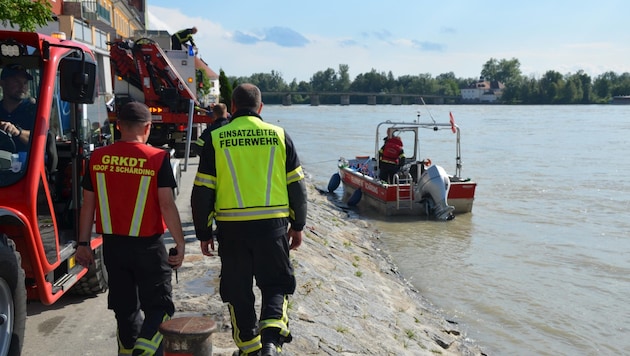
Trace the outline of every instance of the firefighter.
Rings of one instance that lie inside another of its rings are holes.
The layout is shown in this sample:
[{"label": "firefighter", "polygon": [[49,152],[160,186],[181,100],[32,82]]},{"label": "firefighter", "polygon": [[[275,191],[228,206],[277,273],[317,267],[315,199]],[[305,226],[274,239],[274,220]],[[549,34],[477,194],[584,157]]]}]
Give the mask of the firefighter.
[{"label": "firefighter", "polygon": [[[170,318],[174,312],[171,281],[172,269],[181,266],[184,257],[185,243],[180,219],[173,195],[173,189],[176,185],[167,151],[146,144],[151,128],[151,115],[145,104],[132,102],[122,107],[118,119],[118,127],[121,133],[121,139],[113,144],[96,149],[92,154],[83,182],[83,204],[80,216],[79,244],[75,260],[86,268],[94,262],[89,243],[93,222],[96,216],[96,232],[103,234],[103,256],[108,275],[108,308],[114,311],[117,322],[118,355],[162,355],[162,336],[158,330],[159,325]],[[165,222],[175,242],[177,254],[169,257],[163,240]]]},{"label": "firefighter", "polygon": [[210,137],[210,132],[217,128],[229,123],[229,114],[227,111],[227,106],[223,103],[219,103],[212,106],[212,111],[214,118],[214,122],[203,131],[195,142],[199,151],[202,149],[206,141],[208,141]]},{"label": "firefighter", "polygon": [[[294,144],[282,128],[263,121],[260,115],[263,106],[259,89],[251,84],[242,84],[234,89],[232,97],[232,118],[229,124],[212,131],[210,139],[204,146],[194,184],[191,199],[194,225],[203,255],[211,256],[214,249],[211,219],[216,218],[218,250],[221,262],[220,296],[227,303],[231,318],[233,340],[238,348],[234,355],[277,355],[283,344],[291,341],[287,311],[288,297],[295,292],[296,282],[288,251],[300,246],[307,213],[306,189],[303,172]],[[252,290],[254,276],[262,297],[260,319],[256,315],[254,294]]]},{"label": "firefighter", "polygon": [[405,164],[405,159],[402,140],[398,136],[384,137],[385,142],[379,151],[379,179],[392,184],[392,178],[400,169]]},{"label": "firefighter", "polygon": [[191,27],[193,28],[184,29],[177,32],[171,36],[172,44],[172,50],[181,50],[183,44],[190,42],[191,47],[196,47],[193,39],[193,35],[197,33],[197,27]]}]

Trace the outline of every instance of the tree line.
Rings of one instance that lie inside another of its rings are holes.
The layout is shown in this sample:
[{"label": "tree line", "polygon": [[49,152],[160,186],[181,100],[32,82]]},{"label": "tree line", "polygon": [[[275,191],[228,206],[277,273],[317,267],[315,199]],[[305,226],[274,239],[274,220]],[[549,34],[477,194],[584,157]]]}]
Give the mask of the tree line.
[{"label": "tree line", "polygon": [[[455,103],[461,102],[461,90],[477,82],[480,78],[457,78],[453,72],[443,73],[434,77],[430,74],[406,75],[395,77],[391,71],[386,73],[375,70],[357,75],[354,79],[350,78],[348,65],[340,64],[337,70],[330,68],[317,72],[307,81],[298,81],[294,78],[289,84],[284,80],[281,73],[273,70],[269,73],[255,73],[248,77],[230,77],[220,70],[220,82],[223,102],[229,95],[228,88],[234,87],[239,83],[249,82],[258,86],[262,92],[266,92],[265,103],[272,104],[282,104],[282,93],[291,92],[307,92],[358,93],[436,95],[454,98],[451,101]],[[598,104],[609,103],[613,96],[630,95],[630,72],[620,74],[610,71],[593,78],[581,70],[576,73],[563,74],[554,70],[549,70],[539,78],[523,75],[520,69],[519,59],[500,59],[490,58],[482,67],[480,74],[485,80],[503,83],[505,87],[498,103],[505,104]],[[292,95],[292,104],[309,103],[309,95]],[[320,97],[320,104],[332,104],[339,103],[339,97]],[[412,102],[413,98],[403,99],[403,104]],[[376,100],[385,101],[390,99],[383,97]],[[276,92],[277,96],[268,94]]]}]

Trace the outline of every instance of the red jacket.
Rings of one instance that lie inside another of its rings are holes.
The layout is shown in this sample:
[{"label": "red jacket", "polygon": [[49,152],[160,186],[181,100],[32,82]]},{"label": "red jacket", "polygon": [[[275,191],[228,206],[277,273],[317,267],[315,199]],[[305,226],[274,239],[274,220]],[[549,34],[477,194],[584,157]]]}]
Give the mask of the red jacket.
[{"label": "red jacket", "polygon": [[147,237],[164,233],[164,227],[158,199],[158,173],[165,159],[166,151],[140,143],[118,142],[112,145],[99,148],[93,152],[90,161],[91,180],[97,197],[96,218],[96,229],[97,233]]},{"label": "red jacket", "polygon": [[380,160],[384,162],[398,165],[403,161],[401,160],[404,156],[402,140],[397,136],[389,138],[383,146],[380,151],[381,155]]}]

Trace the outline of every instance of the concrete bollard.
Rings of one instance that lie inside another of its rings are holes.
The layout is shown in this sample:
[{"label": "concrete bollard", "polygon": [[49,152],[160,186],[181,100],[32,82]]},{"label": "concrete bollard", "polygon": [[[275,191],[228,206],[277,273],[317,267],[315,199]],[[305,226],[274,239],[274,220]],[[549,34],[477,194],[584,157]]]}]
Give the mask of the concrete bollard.
[{"label": "concrete bollard", "polygon": [[211,335],[216,329],[216,323],[209,318],[197,316],[189,316],[172,319],[164,322],[160,325],[159,330],[163,336],[163,342],[164,356],[208,356],[212,355],[212,346]]}]

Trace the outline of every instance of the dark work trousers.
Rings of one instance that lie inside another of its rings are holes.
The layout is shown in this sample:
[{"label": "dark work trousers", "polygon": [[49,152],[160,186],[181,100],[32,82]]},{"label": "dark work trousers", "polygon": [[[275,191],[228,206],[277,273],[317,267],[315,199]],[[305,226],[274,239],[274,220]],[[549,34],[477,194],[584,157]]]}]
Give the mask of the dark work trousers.
[{"label": "dark work trousers", "polygon": [[[172,270],[167,261],[168,255],[161,236],[142,238],[112,235],[105,235],[103,247],[104,259],[109,279],[108,308],[113,310],[117,319],[118,337],[121,344],[127,349],[132,349],[137,339],[142,338],[150,340],[158,333],[158,328],[166,314],[170,317],[175,312],[171,294],[172,290],[171,282]],[[161,355],[161,345],[157,353]],[[142,317],[141,309],[144,314],[144,321]]]},{"label": "dark work trousers", "polygon": [[[223,301],[231,305],[233,313],[232,319],[233,335],[235,342],[252,340],[259,335],[258,324],[255,308],[255,296],[253,292],[253,281],[255,277],[257,287],[261,290],[262,302],[260,320],[281,319],[287,320],[285,305],[285,297],[293,293],[297,285],[289,258],[289,249],[288,240],[285,234],[273,237],[267,237],[259,235],[253,236],[238,234],[222,234],[219,227],[219,246],[218,250],[222,265],[221,269],[220,292]],[[264,330],[262,334],[262,343],[274,342],[278,345],[291,340],[291,335],[279,336],[279,329],[270,328]]]},{"label": "dark work trousers", "polygon": [[181,50],[182,48],[182,44],[177,36],[175,34],[171,36],[171,44],[172,42],[171,49],[174,50]]},{"label": "dark work trousers", "polygon": [[386,181],[389,183],[393,183],[393,176],[400,170],[400,166],[399,165],[380,161],[379,164],[379,179]]}]

